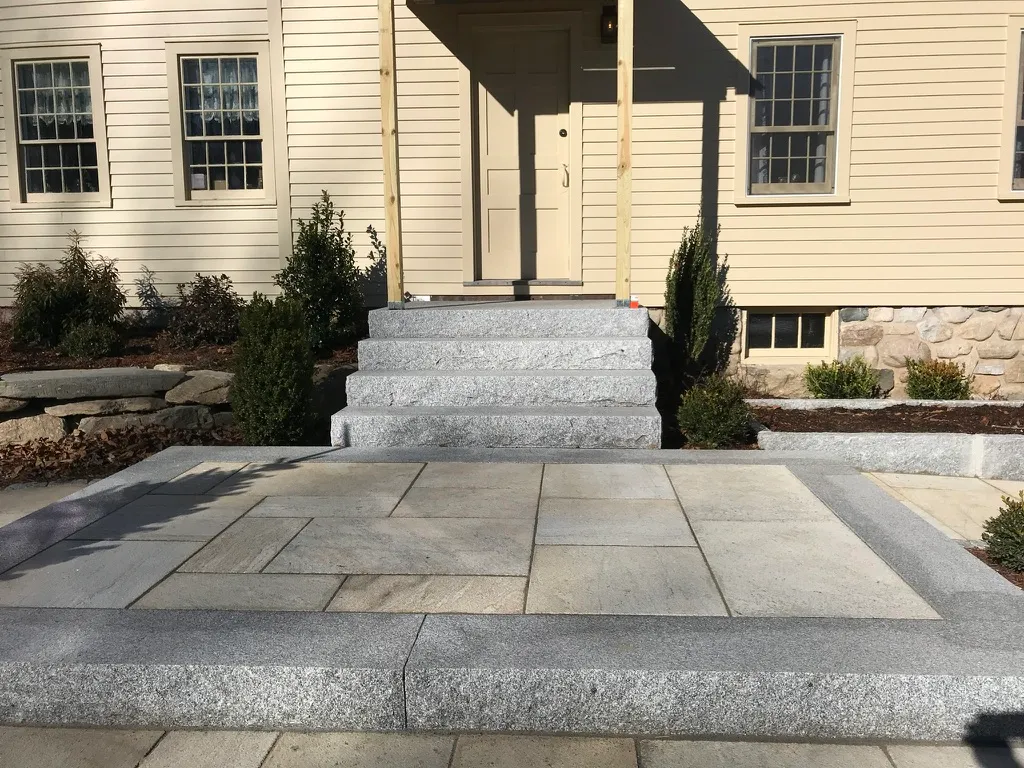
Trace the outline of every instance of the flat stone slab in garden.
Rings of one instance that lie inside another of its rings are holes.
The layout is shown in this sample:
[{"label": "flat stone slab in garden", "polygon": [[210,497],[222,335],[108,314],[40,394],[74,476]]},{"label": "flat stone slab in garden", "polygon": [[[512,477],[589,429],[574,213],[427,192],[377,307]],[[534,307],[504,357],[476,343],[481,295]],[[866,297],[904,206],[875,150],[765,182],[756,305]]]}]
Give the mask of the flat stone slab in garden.
[{"label": "flat stone slab in garden", "polygon": [[166,392],[185,378],[185,373],[139,368],[103,368],[99,369],[73,369],[11,373],[0,377],[0,397],[19,399],[48,399],[67,400],[91,398],[138,397]]},{"label": "flat stone slab in garden", "polygon": [[1019,711],[1024,694],[1024,594],[871,480],[841,463],[806,454],[754,452],[377,449],[182,447],[164,452],[0,529],[0,607],[0,618],[0,723],[155,728],[383,729],[836,739],[954,740],[969,731],[999,731],[985,713]]}]

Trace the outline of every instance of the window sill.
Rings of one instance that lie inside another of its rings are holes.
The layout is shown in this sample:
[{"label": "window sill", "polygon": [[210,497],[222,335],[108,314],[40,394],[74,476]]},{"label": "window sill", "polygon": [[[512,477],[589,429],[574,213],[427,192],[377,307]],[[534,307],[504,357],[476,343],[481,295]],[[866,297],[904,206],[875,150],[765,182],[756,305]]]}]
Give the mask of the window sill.
[{"label": "window sill", "polygon": [[1011,192],[1004,192],[997,195],[997,200],[1000,202],[1010,202],[1008,203],[1024,202],[1024,189]]},{"label": "window sill", "polygon": [[745,356],[741,364],[749,366],[804,366],[834,360],[834,357],[822,349],[819,354],[780,356],[773,356],[769,355],[761,356]]},{"label": "window sill", "polygon": [[11,199],[10,204],[11,211],[22,210],[46,210],[59,211],[100,209],[113,207],[111,199],[84,201],[56,201],[38,200],[22,201]]},{"label": "window sill", "polygon": [[754,196],[746,195],[735,198],[734,203],[737,207],[793,206],[836,206],[851,205],[851,200],[849,196],[835,195],[809,195],[791,194],[783,195],[758,195]]},{"label": "window sill", "polygon": [[233,199],[226,198],[222,199],[202,199],[198,200],[184,199],[175,199],[175,206],[185,208],[208,208],[231,207],[264,208],[272,208],[277,206],[276,199]]}]

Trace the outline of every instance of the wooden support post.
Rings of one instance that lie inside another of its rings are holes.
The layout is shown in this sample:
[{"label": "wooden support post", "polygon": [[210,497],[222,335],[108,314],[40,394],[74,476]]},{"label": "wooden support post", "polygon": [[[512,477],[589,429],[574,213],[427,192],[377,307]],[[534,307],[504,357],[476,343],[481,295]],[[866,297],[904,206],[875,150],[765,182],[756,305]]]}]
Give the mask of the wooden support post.
[{"label": "wooden support post", "polygon": [[404,307],[404,284],[402,270],[402,245],[397,136],[396,60],[394,30],[394,0],[378,0],[379,42],[382,140],[384,176],[385,240],[387,255],[387,298],[389,308],[400,309]]},{"label": "wooden support post", "polygon": [[616,305],[629,307],[630,297],[631,245],[632,221],[632,175],[631,142],[633,94],[634,0],[618,0],[617,21],[617,175],[616,198]]}]

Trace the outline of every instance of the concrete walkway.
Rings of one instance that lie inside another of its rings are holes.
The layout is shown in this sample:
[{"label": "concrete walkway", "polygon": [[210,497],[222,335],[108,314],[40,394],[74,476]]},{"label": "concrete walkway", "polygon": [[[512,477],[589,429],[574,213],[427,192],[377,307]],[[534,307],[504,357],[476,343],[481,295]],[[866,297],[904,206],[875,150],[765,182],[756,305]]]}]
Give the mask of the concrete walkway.
[{"label": "concrete walkway", "polygon": [[21,518],[28,514],[59,500],[87,486],[90,482],[82,480],[44,483],[22,483],[9,486],[0,490],[0,528]]},{"label": "concrete walkway", "polygon": [[364,733],[299,733],[208,731],[125,731],[17,728],[0,728],[0,765],[22,768],[290,768],[988,768],[1018,768],[1024,764],[1024,749],[991,747],[848,744],[778,743],[517,736],[372,734]]}]

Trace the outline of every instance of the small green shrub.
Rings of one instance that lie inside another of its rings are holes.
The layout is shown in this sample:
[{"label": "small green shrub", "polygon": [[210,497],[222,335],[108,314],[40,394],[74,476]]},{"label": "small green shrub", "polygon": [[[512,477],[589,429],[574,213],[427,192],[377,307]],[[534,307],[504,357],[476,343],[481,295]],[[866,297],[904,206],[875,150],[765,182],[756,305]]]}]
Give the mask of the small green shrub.
[{"label": "small green shrub", "polygon": [[912,399],[937,400],[966,400],[970,398],[973,376],[966,375],[964,366],[950,361],[919,361],[907,359],[908,378],[907,383],[907,396]]},{"label": "small green shrub", "polygon": [[169,323],[173,308],[173,303],[162,295],[156,285],[156,274],[147,266],[142,266],[142,275],[135,280],[136,294],[142,309],[139,319],[139,326],[154,328],[164,327]]},{"label": "small green shrub", "polygon": [[242,312],[240,337],[235,349],[235,378],[231,392],[231,402],[236,421],[246,442],[252,445],[287,445],[300,444],[306,439],[312,419],[312,399],[314,359],[309,342],[307,322],[298,304],[279,297],[273,302],[257,293]]},{"label": "small green shrub", "polygon": [[336,211],[328,193],[324,190],[321,200],[313,206],[309,221],[298,220],[299,230],[292,253],[285,268],[275,278],[275,283],[281,287],[284,296],[301,307],[309,325],[309,338],[313,349],[318,352],[341,340],[355,336],[358,332],[362,312],[361,273],[356,266],[351,233],[344,232],[344,213]]},{"label": "small green shrub", "polygon": [[710,338],[716,309],[722,296],[723,288],[720,270],[716,265],[715,244],[717,233],[706,228],[702,210],[694,227],[684,228],[680,246],[671,258],[667,275],[664,313],[666,333],[681,350],[684,357],[691,364],[698,361]]},{"label": "small green shrub", "polygon": [[73,230],[68,236],[69,242],[56,270],[42,264],[24,266],[19,272],[16,283],[12,322],[14,341],[20,344],[34,344],[49,348],[56,347],[67,332],[77,326],[87,323],[111,327],[117,325],[121,319],[127,299],[121,286],[117,269],[113,262],[84,251],[82,236]]},{"label": "small green shrub", "polygon": [[987,521],[984,526],[985,530],[982,537],[986,543],[989,557],[997,563],[1015,571],[1024,571],[1024,491],[1021,491],[1019,498],[1007,496],[1003,498],[1003,506],[997,516]]},{"label": "small green shrub", "polygon": [[859,355],[845,361],[832,361],[828,363],[823,362],[817,365],[807,364],[804,374],[805,386],[814,398],[825,399],[846,399],[875,398],[879,397],[878,372],[872,369],[863,357]]},{"label": "small green shrub", "polygon": [[171,314],[170,333],[178,345],[189,347],[204,344],[230,344],[238,338],[240,314],[244,303],[234,290],[232,282],[226,275],[215,276],[197,274],[194,280],[186,284],[179,284],[177,288],[179,299]]},{"label": "small green shrub", "polygon": [[678,416],[679,426],[688,443],[701,448],[722,448],[744,442],[750,434],[751,412],[744,398],[744,391],[742,385],[721,375],[715,375],[699,381],[682,395]]},{"label": "small green shrub", "polygon": [[108,356],[117,353],[122,347],[121,335],[118,330],[110,326],[96,324],[90,321],[75,326],[66,333],[60,343],[59,350],[66,356],[76,358],[95,358]]}]

